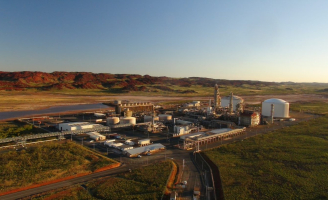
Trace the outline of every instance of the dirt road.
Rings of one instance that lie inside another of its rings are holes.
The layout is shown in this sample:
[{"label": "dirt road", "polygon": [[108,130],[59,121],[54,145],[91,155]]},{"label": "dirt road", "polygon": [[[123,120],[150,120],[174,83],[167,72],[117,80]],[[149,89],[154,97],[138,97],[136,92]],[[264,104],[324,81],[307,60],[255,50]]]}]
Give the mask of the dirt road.
[{"label": "dirt road", "polygon": [[[38,94],[22,95],[17,94],[13,95],[2,95],[2,98],[0,100],[0,112],[9,111],[36,110],[43,109],[56,106],[71,105],[84,104],[92,104],[106,102],[116,100],[125,100],[133,102],[151,102],[156,103],[170,101],[175,101],[188,100],[192,101],[196,100],[203,101],[207,101],[214,98],[212,96],[204,97],[179,97],[157,96],[112,96],[108,95],[100,96],[85,96],[87,95],[79,96],[75,95],[69,96],[70,95],[52,94]],[[298,101],[304,101],[308,102],[315,101],[321,101],[328,102],[328,98],[322,95],[308,94],[302,94],[298,95],[264,95],[244,96],[240,96],[245,99],[245,103],[252,104],[258,104],[267,99],[274,98],[280,98],[285,100],[291,103]]]}]

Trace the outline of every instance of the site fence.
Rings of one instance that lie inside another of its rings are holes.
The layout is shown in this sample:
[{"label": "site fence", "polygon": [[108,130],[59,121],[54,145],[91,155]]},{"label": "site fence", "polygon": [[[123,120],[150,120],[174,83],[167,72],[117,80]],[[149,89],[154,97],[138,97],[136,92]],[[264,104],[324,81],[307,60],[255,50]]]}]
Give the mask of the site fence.
[{"label": "site fence", "polygon": [[205,187],[205,199],[212,200],[217,200],[217,196],[216,191],[213,174],[212,170],[210,166],[202,156],[200,153],[196,153],[195,151],[193,158],[195,163],[197,167],[201,173],[202,180],[203,184]]}]

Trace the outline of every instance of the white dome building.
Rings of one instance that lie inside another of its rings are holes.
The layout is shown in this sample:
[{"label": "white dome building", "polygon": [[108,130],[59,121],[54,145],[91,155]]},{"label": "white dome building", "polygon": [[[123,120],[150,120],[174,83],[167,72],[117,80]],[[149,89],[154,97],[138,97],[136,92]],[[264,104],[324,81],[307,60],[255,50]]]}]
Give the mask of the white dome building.
[{"label": "white dome building", "polygon": [[[244,99],[238,96],[234,95],[233,96],[233,111],[237,111],[237,106],[238,104],[242,104],[244,103]],[[230,98],[232,97],[229,96],[225,96],[221,98],[221,107],[229,107],[230,102]]]},{"label": "white dome building", "polygon": [[274,99],[269,99],[262,102],[262,115],[267,117],[271,116],[271,106],[273,103],[274,107],[274,113],[273,117],[280,118],[289,118],[289,103],[284,100],[280,99],[276,99],[272,98]]}]

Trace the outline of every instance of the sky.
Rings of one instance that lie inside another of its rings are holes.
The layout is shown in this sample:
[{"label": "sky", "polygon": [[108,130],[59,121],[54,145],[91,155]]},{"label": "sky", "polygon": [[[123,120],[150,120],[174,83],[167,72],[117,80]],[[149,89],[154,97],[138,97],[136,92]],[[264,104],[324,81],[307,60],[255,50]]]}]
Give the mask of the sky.
[{"label": "sky", "polygon": [[214,0],[198,1],[190,0],[87,0],[0,0],[0,71],[41,71],[45,72],[62,71],[81,71],[97,73],[130,74],[176,77],[205,77],[218,79],[243,80],[310,82],[328,82],[328,0],[322,0]]}]

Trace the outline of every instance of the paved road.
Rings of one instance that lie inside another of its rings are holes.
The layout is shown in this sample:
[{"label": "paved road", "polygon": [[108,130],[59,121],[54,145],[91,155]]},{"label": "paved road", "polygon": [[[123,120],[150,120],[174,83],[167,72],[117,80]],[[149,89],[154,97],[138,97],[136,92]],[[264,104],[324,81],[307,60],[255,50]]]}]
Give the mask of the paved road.
[{"label": "paved road", "polygon": [[[35,194],[45,192],[51,190],[69,186],[79,183],[85,182],[97,178],[112,175],[119,173],[145,165],[158,162],[159,160],[173,159],[181,165],[182,167],[183,159],[185,163],[184,173],[182,177],[182,181],[186,180],[188,182],[187,186],[180,195],[184,199],[191,199],[193,192],[193,187],[198,184],[202,187],[200,179],[201,179],[200,175],[196,168],[193,164],[190,155],[192,151],[180,150],[171,146],[177,144],[178,138],[171,139],[170,143],[166,142],[165,136],[161,135],[152,135],[151,137],[152,141],[161,142],[167,145],[167,150],[154,154],[150,156],[144,156],[141,158],[130,158],[117,156],[116,160],[124,162],[124,166],[118,168],[105,171],[61,182],[28,190],[15,193],[3,196],[0,197],[0,199],[8,199],[8,200],[21,198]],[[231,143],[236,141],[240,141],[249,137],[261,134],[287,126],[294,124],[290,122],[285,123],[287,124],[277,123],[264,129],[248,129],[246,133],[233,138],[229,138],[225,140],[200,146],[200,149],[203,150],[210,148],[217,147],[223,144]],[[136,136],[138,133],[131,133]],[[143,135],[139,133],[140,136],[141,138]]]},{"label": "paved road", "polygon": [[92,180],[96,178],[112,175],[123,172],[128,171],[129,167],[127,166],[122,166],[117,168],[104,171],[88,175],[76,178],[69,180],[56,183],[31,189],[6,195],[0,197],[1,200],[13,200],[36,194],[63,187],[67,187],[75,184],[84,182]]}]

